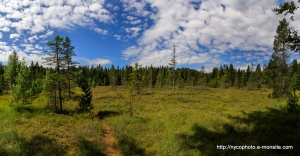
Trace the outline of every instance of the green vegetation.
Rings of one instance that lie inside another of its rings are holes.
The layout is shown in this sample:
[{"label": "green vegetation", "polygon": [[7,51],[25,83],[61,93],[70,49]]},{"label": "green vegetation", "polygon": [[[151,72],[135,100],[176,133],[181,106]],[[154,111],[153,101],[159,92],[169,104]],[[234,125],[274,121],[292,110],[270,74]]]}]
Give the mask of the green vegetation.
[{"label": "green vegetation", "polygon": [[[134,108],[133,106],[134,116],[130,118],[130,106],[126,104],[127,89],[119,87],[114,92],[108,87],[97,87],[92,89],[94,108],[92,112],[102,119],[109,125],[118,141],[120,150],[123,155],[225,155],[294,155],[298,153],[300,148],[299,135],[299,110],[292,113],[287,111],[285,99],[280,100],[267,97],[271,90],[265,92],[240,90],[233,88],[210,88],[192,87],[188,89],[181,89],[174,94],[170,88],[154,89],[144,89],[133,98]],[[8,102],[9,94],[2,94],[0,101],[0,123],[1,137],[0,142],[2,146],[0,150],[0,155],[54,155],[106,155],[106,150],[103,143],[102,123],[90,113],[76,114],[77,101],[66,101],[64,114],[56,114],[44,109],[45,105],[41,105],[46,98],[42,96],[36,99],[30,107],[26,106],[22,114],[11,109]],[[293,146],[294,150],[218,150],[216,145],[250,145],[259,146],[268,145]],[[81,94],[80,89],[76,88],[71,95],[75,99]]]},{"label": "green vegetation", "polygon": [[[285,99],[279,100],[266,97],[272,91],[270,90],[265,92],[240,90],[232,88],[223,89],[213,88],[202,89],[198,87],[192,87],[187,90],[183,89],[174,94],[170,88],[158,89],[144,90],[133,99],[134,105],[134,116],[130,118],[130,106],[126,105],[126,90],[122,88],[117,88],[117,91],[110,92],[108,87],[97,87],[93,89],[94,97],[95,109],[111,128],[119,141],[119,147],[124,155],[274,155],[278,154],[282,155],[292,155],[300,152],[299,131],[300,125],[298,121],[300,119],[299,112],[291,113],[287,112]],[[294,146],[294,150],[217,150],[217,145],[253,145],[257,146],[270,145],[290,145]]]},{"label": "green vegetation", "polygon": [[[206,72],[203,65],[200,71],[186,68],[176,68],[175,44],[173,51],[173,57],[169,66],[151,67],[144,67],[135,62],[135,67],[129,66],[121,68],[112,65],[110,69],[99,65],[95,67],[81,66],[76,67],[76,63],[71,60],[75,56],[74,49],[69,38],[57,36],[47,43],[50,50],[44,59],[47,67],[31,62],[30,66],[26,65],[25,60],[20,61],[16,51],[9,56],[7,66],[0,65],[0,155],[109,155],[120,152],[124,155],[289,155],[297,155],[300,151],[300,130],[298,101],[300,86],[300,65],[295,59],[291,64],[287,64],[291,51],[299,52],[300,38],[297,31],[290,27],[286,19],[282,19],[279,23],[274,41],[272,58],[267,65],[249,65],[246,70],[242,69],[237,69],[231,64],[213,68],[211,72]],[[279,149],[275,150],[262,149],[250,150],[216,149],[221,145],[226,146],[294,146],[289,150]],[[287,15],[296,11],[295,2],[286,2],[273,11]]]},{"label": "green vegetation", "polygon": [[41,104],[46,98],[42,96],[35,100],[30,107],[26,107],[22,113],[17,112],[10,108],[8,102],[9,94],[5,94],[0,97],[0,136],[1,134],[0,143],[1,144],[0,151],[0,155],[24,155],[28,156],[37,155],[105,155],[105,150],[102,144],[102,126],[98,120],[88,114],[75,114],[74,111],[77,104],[75,101],[70,101],[66,103],[66,114],[58,114],[47,111]]}]

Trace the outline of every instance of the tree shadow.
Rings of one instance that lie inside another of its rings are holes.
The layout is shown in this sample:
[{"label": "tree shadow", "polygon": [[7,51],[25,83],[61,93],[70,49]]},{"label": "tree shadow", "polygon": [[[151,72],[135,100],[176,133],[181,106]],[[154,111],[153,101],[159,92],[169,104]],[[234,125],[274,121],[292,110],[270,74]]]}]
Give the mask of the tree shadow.
[{"label": "tree shadow", "polygon": [[[242,112],[245,117],[235,117],[229,116],[228,118],[232,121],[231,124],[224,124],[219,127],[215,127],[215,131],[209,130],[199,125],[192,126],[193,134],[181,134],[177,135],[177,138],[181,147],[179,152],[185,153],[189,151],[196,151],[202,155],[297,155],[300,151],[300,115],[296,113],[285,112],[283,111],[271,108],[267,108],[268,112],[263,112],[257,111],[249,113]],[[227,145],[238,146],[242,146],[246,145],[249,146],[253,145],[257,148],[257,146],[293,146],[293,149],[244,149],[245,150],[237,149],[236,150],[230,149],[216,149],[219,144],[228,147]]]},{"label": "tree shadow", "polygon": [[81,138],[78,139],[78,143],[80,150],[80,155],[91,156],[104,156],[106,155],[104,151],[106,150],[101,146],[102,145],[94,141],[90,141],[86,139],[81,137]]},{"label": "tree shadow", "polygon": [[50,139],[44,136],[40,135],[36,135],[28,141],[24,138],[20,138],[16,137],[14,141],[17,143],[18,149],[5,148],[7,147],[5,146],[1,146],[0,151],[0,155],[7,156],[23,155],[26,156],[41,155],[46,156],[59,155],[63,155],[66,153],[65,149],[61,148],[63,147],[57,143],[56,143],[55,139]]},{"label": "tree shadow", "polygon": [[26,153],[26,155],[62,155],[66,153],[66,152],[58,143],[57,144],[55,139],[51,139],[44,136],[38,135],[36,136],[34,136],[29,142],[25,142],[23,148],[22,148],[24,153]]},{"label": "tree shadow", "polygon": [[99,111],[96,116],[100,119],[103,119],[107,117],[120,115],[121,113],[116,111],[104,110],[100,111]]},{"label": "tree shadow", "polygon": [[121,135],[118,140],[120,141],[118,141],[119,145],[119,148],[124,156],[143,156],[147,155],[145,153],[145,149],[142,148],[138,146],[137,142],[132,137],[125,135]]}]

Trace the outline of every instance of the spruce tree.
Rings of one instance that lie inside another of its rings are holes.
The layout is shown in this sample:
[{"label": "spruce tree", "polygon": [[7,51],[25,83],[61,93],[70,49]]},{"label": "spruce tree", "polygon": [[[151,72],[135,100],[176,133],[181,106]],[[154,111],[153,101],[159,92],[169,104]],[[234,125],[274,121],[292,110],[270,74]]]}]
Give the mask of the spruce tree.
[{"label": "spruce tree", "polygon": [[92,102],[92,91],[90,89],[90,85],[89,87],[88,82],[85,76],[82,76],[80,80],[80,87],[83,93],[80,98],[78,105],[78,107],[76,107],[76,110],[79,112],[87,112],[93,109],[94,108]]}]

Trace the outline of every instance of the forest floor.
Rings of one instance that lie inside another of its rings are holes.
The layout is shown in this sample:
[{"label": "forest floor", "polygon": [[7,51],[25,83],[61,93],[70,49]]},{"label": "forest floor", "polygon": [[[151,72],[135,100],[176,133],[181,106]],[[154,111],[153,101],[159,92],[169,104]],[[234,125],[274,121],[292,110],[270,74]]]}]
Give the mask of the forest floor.
[{"label": "forest floor", "polygon": [[[45,110],[45,97],[40,97],[29,107],[22,112],[17,112],[10,108],[8,103],[10,95],[6,94],[0,95],[0,151],[0,155],[79,155],[125,155],[247,155],[297,155],[300,151],[300,122],[299,110],[291,113],[286,111],[286,99],[272,99],[267,97],[271,90],[261,92],[257,90],[253,91],[231,88],[226,89],[199,87],[180,88],[173,93],[171,88],[155,89],[143,88],[140,94],[133,96],[133,117],[130,116],[128,101],[128,91],[122,87],[118,87],[116,91],[111,91],[110,87],[96,87],[92,89],[94,108],[91,113],[78,114],[74,111],[77,105],[77,100],[66,101],[63,106],[64,114],[57,114]],[[233,150],[227,149],[223,150],[217,149],[218,145],[228,145],[237,146],[241,145],[266,146],[276,145],[285,146],[293,146],[293,150]],[[74,93],[75,99],[80,95],[81,91],[75,88]]]}]

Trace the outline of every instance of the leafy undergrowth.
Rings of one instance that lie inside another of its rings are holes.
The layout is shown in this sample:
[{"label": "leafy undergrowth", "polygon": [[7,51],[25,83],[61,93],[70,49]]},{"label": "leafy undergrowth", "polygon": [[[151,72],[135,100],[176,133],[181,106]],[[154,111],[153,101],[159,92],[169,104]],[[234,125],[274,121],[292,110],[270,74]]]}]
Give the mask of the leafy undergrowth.
[{"label": "leafy undergrowth", "polygon": [[[116,91],[112,91],[107,87],[98,87],[93,90],[95,94],[94,104],[97,112],[106,122],[112,129],[119,141],[119,147],[124,155],[279,155],[295,155],[300,152],[300,135],[299,112],[291,113],[285,111],[286,99],[279,100],[275,99],[270,99],[267,95],[271,92],[250,91],[240,90],[232,88],[226,89],[205,88],[207,89],[196,88],[182,89],[174,93],[170,89],[154,90],[144,89],[141,94],[134,97],[133,105],[134,109],[132,118],[129,114],[129,107],[127,104],[127,93],[125,89],[120,87]],[[218,150],[216,145],[226,145],[239,146],[243,145],[264,146],[276,145],[285,146],[293,146],[293,150]]]}]

